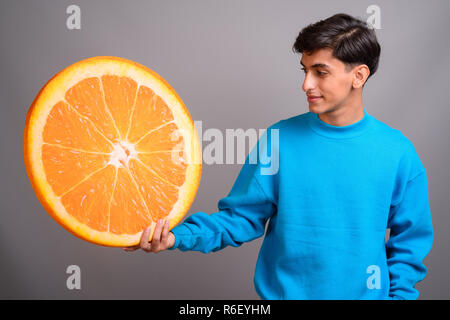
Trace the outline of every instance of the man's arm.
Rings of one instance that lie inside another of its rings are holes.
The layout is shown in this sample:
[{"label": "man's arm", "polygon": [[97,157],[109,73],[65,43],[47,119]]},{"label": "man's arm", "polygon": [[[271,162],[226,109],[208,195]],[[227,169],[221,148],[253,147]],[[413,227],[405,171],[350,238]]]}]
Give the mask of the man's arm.
[{"label": "man's arm", "polygon": [[427,271],[423,261],[429,252],[431,248],[433,240],[433,231],[428,196],[428,187],[426,171],[423,171],[414,177],[408,180],[399,199],[399,202],[391,206],[388,225],[391,230],[390,237],[386,244],[387,254],[387,260],[390,276],[390,291],[389,295],[394,299],[418,299],[419,291],[415,287],[416,283],[424,279]]},{"label": "man's arm", "polygon": [[227,246],[239,246],[243,243],[258,238],[264,234],[266,222],[276,210],[274,203],[268,198],[259,183],[253,175],[253,170],[245,163],[232,189],[227,197],[221,199],[218,204],[219,211],[209,215],[203,212],[196,213],[187,218],[182,224],[174,228],[170,233],[168,221],[158,221],[151,242],[148,242],[151,228],[147,228],[143,231],[139,245],[124,248],[125,251],[134,251],[138,249],[155,253],[165,250],[173,250],[177,248],[182,251],[193,250],[206,253],[222,249]]},{"label": "man's arm", "polygon": [[144,231],[139,245],[124,249],[129,252],[140,248],[148,252],[157,252],[168,249],[173,250],[178,248],[182,251],[193,250],[200,251],[205,253],[219,250],[227,246],[239,246],[243,243],[258,238],[264,234],[266,221],[276,212],[276,197],[275,193],[279,167],[278,148],[278,134],[274,134],[274,141],[272,141],[272,133],[268,134],[272,127],[268,128],[262,135],[248,156],[229,194],[218,202],[219,211],[211,214],[200,212],[191,215],[181,224],[175,227],[169,233],[168,226],[156,225],[152,243],[148,243],[149,229]]},{"label": "man's arm", "polygon": [[[217,251],[228,246],[238,247],[243,243],[258,238],[264,234],[266,222],[276,210],[274,204],[264,194],[255,177],[246,182],[246,188],[239,188],[238,192],[234,187],[227,197],[221,199],[218,204],[219,211],[208,215],[203,212],[199,212],[192,215],[188,218],[180,225],[171,230],[175,236],[175,245],[169,249],[172,250],[177,248],[182,251],[193,250],[200,251],[205,253]],[[239,177],[234,185],[242,185],[243,181]]]}]

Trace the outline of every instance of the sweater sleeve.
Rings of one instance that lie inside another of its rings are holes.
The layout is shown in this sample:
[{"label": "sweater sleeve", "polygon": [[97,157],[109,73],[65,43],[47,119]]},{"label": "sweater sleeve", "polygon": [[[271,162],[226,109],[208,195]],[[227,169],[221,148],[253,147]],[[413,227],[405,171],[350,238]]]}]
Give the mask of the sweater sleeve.
[{"label": "sweater sleeve", "polygon": [[387,260],[390,277],[390,291],[389,296],[393,299],[418,299],[419,293],[415,286],[418,282],[424,279],[427,271],[423,261],[431,249],[433,241],[433,231],[428,196],[428,186],[425,168],[421,164],[415,152],[414,151],[412,164],[406,166],[412,177],[406,180],[397,190],[395,203],[391,205],[388,224],[388,228],[390,228],[390,238],[386,244],[387,254]]},{"label": "sweater sleeve", "polygon": [[264,234],[266,221],[276,212],[276,204],[272,195],[273,183],[276,174],[264,174],[264,164],[260,161],[254,161],[258,146],[260,147],[259,155],[267,150],[268,140],[264,140],[267,136],[267,130],[247,157],[245,162],[229,194],[218,201],[218,211],[211,214],[203,212],[198,212],[191,215],[181,224],[171,230],[175,237],[175,244],[168,250],[173,250],[177,248],[182,251],[194,250],[205,253],[218,251],[228,246],[238,247],[243,243],[260,237]]}]

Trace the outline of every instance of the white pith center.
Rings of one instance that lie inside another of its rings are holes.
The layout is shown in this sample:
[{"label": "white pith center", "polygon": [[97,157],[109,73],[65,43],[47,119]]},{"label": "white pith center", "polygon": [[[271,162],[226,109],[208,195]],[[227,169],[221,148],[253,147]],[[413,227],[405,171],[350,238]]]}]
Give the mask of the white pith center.
[{"label": "white pith center", "polygon": [[115,144],[114,147],[113,151],[111,152],[110,159],[108,163],[113,165],[116,167],[124,167],[128,166],[128,163],[131,158],[137,158],[137,153],[135,150],[134,145],[126,141],[119,141],[121,142]]}]

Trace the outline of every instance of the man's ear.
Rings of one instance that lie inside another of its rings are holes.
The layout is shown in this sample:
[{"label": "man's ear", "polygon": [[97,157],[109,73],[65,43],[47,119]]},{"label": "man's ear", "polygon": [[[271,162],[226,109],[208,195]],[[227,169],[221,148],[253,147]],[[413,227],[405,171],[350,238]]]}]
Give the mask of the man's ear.
[{"label": "man's ear", "polygon": [[361,88],[362,88],[365,83],[367,80],[370,74],[370,70],[367,65],[363,64],[362,65],[356,66],[353,71],[353,81],[352,85],[354,89]]}]

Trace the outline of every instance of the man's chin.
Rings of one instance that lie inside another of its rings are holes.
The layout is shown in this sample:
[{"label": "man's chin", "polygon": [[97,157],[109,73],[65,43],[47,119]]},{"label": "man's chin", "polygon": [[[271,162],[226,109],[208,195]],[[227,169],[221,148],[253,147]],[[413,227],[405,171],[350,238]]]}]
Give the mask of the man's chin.
[{"label": "man's chin", "polygon": [[309,108],[310,112],[318,114],[322,113],[326,111],[323,107],[322,105],[315,103],[309,103]]}]

